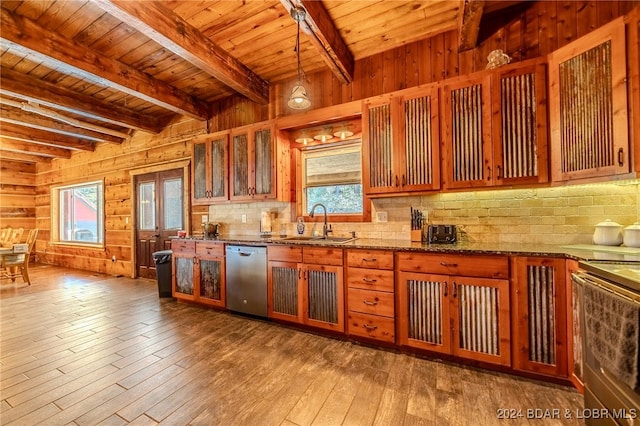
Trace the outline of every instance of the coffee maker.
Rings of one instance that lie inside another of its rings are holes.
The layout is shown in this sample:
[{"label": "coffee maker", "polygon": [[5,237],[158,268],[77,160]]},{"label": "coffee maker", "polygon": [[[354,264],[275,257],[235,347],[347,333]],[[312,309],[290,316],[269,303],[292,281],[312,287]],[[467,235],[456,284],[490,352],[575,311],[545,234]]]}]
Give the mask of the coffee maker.
[{"label": "coffee maker", "polygon": [[219,223],[209,222],[204,222],[203,224],[202,222],[203,232],[203,238],[208,239],[214,239],[218,237],[219,235],[220,224]]}]

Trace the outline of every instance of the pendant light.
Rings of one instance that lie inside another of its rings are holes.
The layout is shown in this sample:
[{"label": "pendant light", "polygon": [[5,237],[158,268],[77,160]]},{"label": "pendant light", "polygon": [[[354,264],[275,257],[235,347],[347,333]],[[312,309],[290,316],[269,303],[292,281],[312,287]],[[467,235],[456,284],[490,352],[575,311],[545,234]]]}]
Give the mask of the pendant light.
[{"label": "pendant light", "polygon": [[310,107],[311,103],[305,88],[302,83],[302,74],[300,60],[300,22],[304,20],[306,16],[306,11],[301,6],[294,6],[291,10],[291,16],[297,23],[297,34],[295,51],[297,55],[297,65],[298,79],[294,87],[287,103],[290,108],[299,110],[303,110]]}]

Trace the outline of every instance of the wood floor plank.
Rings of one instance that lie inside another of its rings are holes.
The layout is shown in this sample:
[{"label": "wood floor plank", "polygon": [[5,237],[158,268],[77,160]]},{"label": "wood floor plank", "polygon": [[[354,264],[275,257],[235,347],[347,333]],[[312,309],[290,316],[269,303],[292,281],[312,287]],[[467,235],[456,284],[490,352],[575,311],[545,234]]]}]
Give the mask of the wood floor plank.
[{"label": "wood floor plank", "polygon": [[[338,340],[279,324],[177,302],[170,298],[158,298],[156,281],[111,276],[37,264],[32,269],[33,286],[0,283],[0,424],[24,425],[151,425],[300,426],[313,424],[348,425],[501,425],[496,416],[497,408],[566,408],[575,411],[583,407],[583,397],[573,389],[398,352],[378,349],[346,340]],[[509,425],[582,425],[583,421],[559,422],[556,418],[532,421],[509,421]]]}]

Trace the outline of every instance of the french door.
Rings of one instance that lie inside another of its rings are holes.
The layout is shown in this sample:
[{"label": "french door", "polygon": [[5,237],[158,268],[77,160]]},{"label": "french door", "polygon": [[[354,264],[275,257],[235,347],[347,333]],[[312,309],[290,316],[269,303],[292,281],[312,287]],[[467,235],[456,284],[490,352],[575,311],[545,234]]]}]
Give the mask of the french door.
[{"label": "french door", "polygon": [[178,230],[184,229],[183,169],[176,169],[139,175],[135,177],[136,196],[135,194],[136,210],[135,226],[136,234],[136,276],[144,278],[156,278],[155,265],[152,253],[157,251],[170,249],[171,243],[169,237],[175,236]]}]

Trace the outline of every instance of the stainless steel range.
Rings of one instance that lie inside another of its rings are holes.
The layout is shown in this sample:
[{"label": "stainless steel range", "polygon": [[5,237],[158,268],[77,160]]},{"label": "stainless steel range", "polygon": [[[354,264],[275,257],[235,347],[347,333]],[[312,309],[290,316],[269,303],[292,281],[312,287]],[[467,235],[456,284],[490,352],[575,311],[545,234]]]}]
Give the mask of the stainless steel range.
[{"label": "stainless steel range", "polygon": [[583,272],[573,273],[573,284],[580,287],[582,336],[584,361],[585,411],[583,416],[587,425],[640,425],[640,262],[584,261],[578,263]]}]

